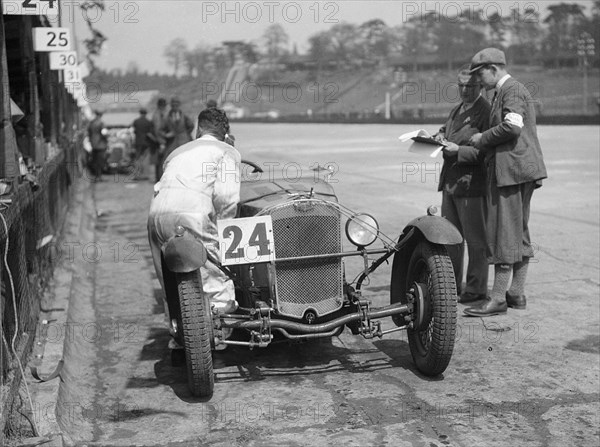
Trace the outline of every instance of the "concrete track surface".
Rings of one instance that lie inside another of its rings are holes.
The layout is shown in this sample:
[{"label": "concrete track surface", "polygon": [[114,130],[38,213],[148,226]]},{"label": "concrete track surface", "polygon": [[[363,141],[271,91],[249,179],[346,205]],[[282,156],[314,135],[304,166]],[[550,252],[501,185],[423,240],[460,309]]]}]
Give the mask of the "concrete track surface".
[{"label": "concrete track surface", "polygon": [[[56,300],[69,298],[68,331],[63,326],[46,330],[46,350],[64,346],[65,365],[56,397],[56,422],[67,443],[92,446],[194,446],[199,445],[280,446],[327,445],[384,446],[594,446],[600,444],[599,398],[599,154],[599,127],[540,127],[539,131],[550,177],[532,199],[531,231],[537,254],[527,282],[528,309],[486,319],[464,317],[459,304],[458,332],[453,360],[441,378],[429,379],[419,374],[413,365],[405,334],[398,332],[372,342],[345,332],[335,339],[301,344],[280,344],[252,351],[236,346],[214,355],[216,380],[214,396],[208,400],[192,399],[187,388],[185,368],[171,366],[166,325],[156,298],[160,288],[152,267],[145,226],[153,185],[146,181],[132,181],[126,176],[106,177],[104,182],[83,187],[76,208],[79,214],[78,228],[63,247],[62,271],[71,273],[70,280],[57,279]],[[408,153],[396,136],[411,129],[401,126],[285,125],[231,125],[243,158],[266,163],[294,178],[298,166],[335,164],[335,186],[342,204],[376,216],[384,232],[395,238],[410,219],[424,213],[427,205],[441,203],[436,184],[440,161]],[[390,268],[384,265],[364,290],[376,305],[387,305]],[[31,384],[34,402],[41,402],[45,384]],[[50,409],[36,415],[41,426],[51,426]],[[391,321],[385,321],[384,329],[393,327]]]}]

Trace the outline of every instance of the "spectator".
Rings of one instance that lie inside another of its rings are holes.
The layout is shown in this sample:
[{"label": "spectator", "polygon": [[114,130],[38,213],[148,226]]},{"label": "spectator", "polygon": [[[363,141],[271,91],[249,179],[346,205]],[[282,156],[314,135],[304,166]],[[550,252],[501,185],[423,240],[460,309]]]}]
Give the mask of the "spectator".
[{"label": "spectator", "polygon": [[147,110],[143,108],[140,111],[140,116],[133,122],[133,126],[135,139],[135,152],[134,159],[135,179],[145,179],[149,178],[145,174],[145,166],[147,163],[151,143],[151,139],[148,137],[153,135],[153,123],[147,119]]},{"label": "spectator", "polygon": [[167,115],[165,124],[163,125],[163,129],[167,144],[165,154],[165,158],[176,149],[182,145],[192,140],[191,133],[194,127],[192,120],[182,112],[181,107],[181,103],[179,99],[175,97],[171,99],[170,105],[171,107]]},{"label": "spectator", "polygon": [[88,124],[88,136],[92,147],[91,162],[91,169],[93,177],[93,181],[99,182],[102,181],[102,174],[104,170],[106,162],[106,151],[108,147],[108,143],[107,136],[108,132],[102,120],[103,111],[99,110],[95,110],[95,118]]}]

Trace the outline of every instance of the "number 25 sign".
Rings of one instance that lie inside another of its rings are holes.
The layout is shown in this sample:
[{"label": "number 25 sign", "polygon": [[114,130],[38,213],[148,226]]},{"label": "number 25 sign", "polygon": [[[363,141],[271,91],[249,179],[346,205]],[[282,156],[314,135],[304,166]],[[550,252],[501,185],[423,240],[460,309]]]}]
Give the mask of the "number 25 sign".
[{"label": "number 25 sign", "polygon": [[62,51],[71,50],[71,45],[70,31],[68,28],[46,27],[39,27],[37,28],[33,28],[33,34],[34,50],[41,52]]},{"label": "number 25 sign", "polygon": [[217,223],[219,234],[219,239],[221,254],[222,265],[237,265],[261,262],[268,262],[275,259],[275,252],[273,236],[272,221],[271,216],[258,216],[246,218],[219,220]]}]

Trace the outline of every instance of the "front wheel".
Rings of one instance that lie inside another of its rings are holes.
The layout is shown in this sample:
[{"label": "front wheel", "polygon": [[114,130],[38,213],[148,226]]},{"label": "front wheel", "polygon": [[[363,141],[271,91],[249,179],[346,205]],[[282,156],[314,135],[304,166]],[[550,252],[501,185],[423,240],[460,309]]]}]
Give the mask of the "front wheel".
[{"label": "front wheel", "polygon": [[416,246],[409,262],[406,289],[414,297],[414,317],[413,322],[415,326],[407,331],[410,350],[414,361],[419,371],[428,376],[435,376],[444,372],[450,361],[453,351],[456,329],[457,309],[456,286],[452,264],[447,252],[446,247],[423,241]]},{"label": "front wheel", "polygon": [[203,292],[200,272],[197,270],[192,272],[176,274],[181,315],[181,325],[186,362],[189,388],[193,396],[206,397],[212,395],[214,386],[214,379],[211,346],[213,339],[213,323],[209,300]]}]

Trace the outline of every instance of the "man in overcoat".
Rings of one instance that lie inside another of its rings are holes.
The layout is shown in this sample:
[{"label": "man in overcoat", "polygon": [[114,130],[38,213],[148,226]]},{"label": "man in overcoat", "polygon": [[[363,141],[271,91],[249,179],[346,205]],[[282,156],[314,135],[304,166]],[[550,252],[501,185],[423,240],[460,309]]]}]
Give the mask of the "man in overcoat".
[{"label": "man in overcoat", "polygon": [[[495,90],[490,117],[490,128],[482,133],[475,134],[471,139],[471,144],[484,153],[488,176],[486,222],[489,262],[494,265],[494,284],[489,298],[480,306],[465,309],[466,315],[483,317],[506,313],[508,307],[523,310],[526,306],[524,288],[530,259],[534,254],[528,225],[530,212],[530,203],[534,190],[541,185],[541,180],[548,177],[537,135],[534,101],[526,87],[508,74],[504,52],[494,48],[487,48],[477,53],[471,60],[471,72],[478,75],[485,88]],[[512,283],[508,288],[512,272]]]},{"label": "man in overcoat", "polygon": [[443,154],[444,160],[438,188],[442,193],[442,215],[457,227],[467,242],[468,262],[465,290],[460,294],[463,272],[464,244],[449,247],[461,303],[467,303],[487,298],[488,266],[486,248],[485,215],[486,176],[482,153],[468,144],[470,139],[474,134],[488,130],[490,107],[488,102],[481,94],[481,84],[476,76],[472,76],[467,66],[458,72],[458,87],[462,101],[451,111],[445,124],[435,137],[446,144]]}]

